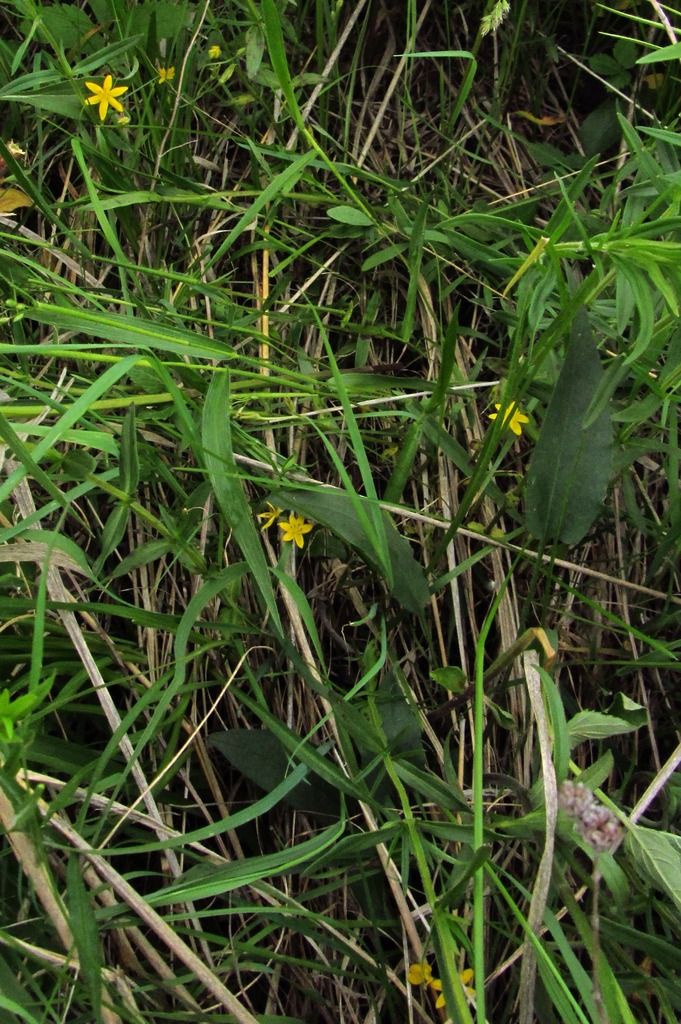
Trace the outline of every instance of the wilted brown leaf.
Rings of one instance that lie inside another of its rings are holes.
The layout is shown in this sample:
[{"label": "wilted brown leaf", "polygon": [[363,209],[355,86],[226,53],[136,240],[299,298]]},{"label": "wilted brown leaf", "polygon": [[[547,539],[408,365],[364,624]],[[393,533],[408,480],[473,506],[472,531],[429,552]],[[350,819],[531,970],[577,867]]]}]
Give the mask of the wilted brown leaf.
[{"label": "wilted brown leaf", "polygon": [[20,208],[33,206],[33,201],[22,191],[13,187],[0,189],[0,213],[4,214],[11,213]]}]

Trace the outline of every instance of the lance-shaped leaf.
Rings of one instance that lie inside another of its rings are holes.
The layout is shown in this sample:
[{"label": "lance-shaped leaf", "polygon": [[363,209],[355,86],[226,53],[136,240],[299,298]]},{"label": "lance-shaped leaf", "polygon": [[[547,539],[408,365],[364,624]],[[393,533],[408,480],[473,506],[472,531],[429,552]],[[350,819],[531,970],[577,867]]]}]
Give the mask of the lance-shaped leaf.
[{"label": "lance-shaped leaf", "polygon": [[561,541],[567,544],[577,544],[591,527],[602,506],[611,470],[612,454],[612,430],[609,410],[605,405],[599,410],[592,408],[597,395],[601,394],[604,374],[585,311],[581,309],[576,316],[564,365],[556,384],[527,474],[526,519],[528,531],[543,542]]}]

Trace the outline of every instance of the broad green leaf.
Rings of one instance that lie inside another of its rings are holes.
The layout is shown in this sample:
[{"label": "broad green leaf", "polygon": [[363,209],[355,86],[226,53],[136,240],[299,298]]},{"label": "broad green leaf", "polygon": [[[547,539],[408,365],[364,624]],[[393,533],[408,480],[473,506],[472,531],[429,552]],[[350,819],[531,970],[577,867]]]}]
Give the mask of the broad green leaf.
[{"label": "broad green leaf", "polygon": [[63,478],[70,481],[84,481],[89,475],[93,473],[96,467],[96,460],[88,451],[73,449],[68,452],[62,460],[59,467]]},{"label": "broad green leaf", "polygon": [[623,720],[628,722],[635,728],[639,728],[645,725],[648,720],[648,712],[646,708],[634,701],[624,693],[618,692],[614,697],[611,705],[609,709],[609,714],[616,716]]},{"label": "broad green leaf", "polygon": [[[209,745],[217,750],[239,771],[266,793],[270,793],[288,777],[294,767],[294,763],[279,739],[266,729],[233,728],[226,731],[210,734]],[[306,771],[308,778],[300,782],[285,795],[284,800],[294,808],[303,811],[328,815],[332,815],[337,818],[340,811],[339,794],[326,782]]]},{"label": "broad green leaf", "polygon": [[246,72],[249,79],[254,79],[260,68],[264,51],[265,43],[264,37],[261,29],[259,25],[252,25],[248,30],[246,34]]},{"label": "broad green leaf", "polygon": [[373,222],[369,216],[357,208],[346,205],[338,205],[340,206],[330,207],[327,212],[330,218],[340,223],[353,226],[360,226],[365,227],[372,226]]},{"label": "broad green leaf", "polygon": [[583,120],[580,130],[580,136],[585,153],[587,157],[594,156],[617,144],[621,136],[621,132],[617,118],[617,103],[613,98],[608,98],[595,109]]},{"label": "broad green leaf", "polygon": [[[353,501],[350,496],[339,490],[328,488],[313,490],[277,490],[271,495],[273,502],[281,507],[293,508],[314,522],[323,525],[357,550],[367,563],[377,568],[373,548],[357,515]],[[404,608],[418,614],[430,598],[424,570],[414,557],[408,541],[399,534],[389,515],[384,512],[382,518],[393,574],[392,595]],[[368,507],[368,499],[356,495],[356,500]]]},{"label": "broad green leaf", "polygon": [[234,459],[231,436],[230,386],[228,374],[215,374],[207,392],[202,419],[202,437],[204,452],[204,461],[216,500],[253,576],[254,581],[274,624],[281,630],[281,623],[267,563],[258,531],[255,526],[252,513],[244,492],[241,477]]},{"label": "broad green leaf", "polygon": [[430,677],[437,683],[449,691],[458,694],[462,693],[465,689],[468,683],[468,677],[462,668],[458,666],[447,666],[430,670]]},{"label": "broad green leaf", "polygon": [[392,755],[405,757],[414,763],[421,764],[426,761],[422,742],[422,730],[418,712],[414,706],[407,701],[404,691],[399,682],[399,669],[387,671],[380,681],[373,698],[379,716],[381,728],[388,744],[388,749]]},{"label": "broad green leaf", "polygon": [[636,61],[636,65],[644,65],[681,59],[681,41],[674,44],[657,49],[650,53],[645,54]]},{"label": "broad green leaf", "polygon": [[55,41],[61,49],[68,50],[74,49],[83,42],[86,36],[94,31],[93,23],[84,11],[77,5],[69,3],[57,3],[40,6],[40,23],[38,31],[41,36],[49,42]]},{"label": "broad green leaf", "polygon": [[585,311],[581,309],[576,316],[564,365],[556,384],[527,474],[526,516],[528,530],[544,543],[559,540],[567,544],[577,544],[587,532],[599,513],[605,496],[612,465],[612,430],[609,409],[605,409],[590,423],[588,418],[589,408],[601,386],[603,371]]},{"label": "broad green leaf", "polygon": [[599,740],[636,731],[639,725],[625,719],[595,711],[586,710],[578,713],[569,721],[567,726],[571,747],[585,740]]},{"label": "broad green leaf", "polygon": [[159,0],[149,0],[149,2],[134,5],[133,25],[136,32],[145,34],[149,31],[150,23],[154,20],[157,39],[174,39],[179,36],[191,16],[187,2],[159,2]]},{"label": "broad green leaf", "polygon": [[634,825],[626,832],[625,845],[640,872],[657,888],[665,891],[676,906],[677,912],[681,910],[681,837],[665,832]]}]

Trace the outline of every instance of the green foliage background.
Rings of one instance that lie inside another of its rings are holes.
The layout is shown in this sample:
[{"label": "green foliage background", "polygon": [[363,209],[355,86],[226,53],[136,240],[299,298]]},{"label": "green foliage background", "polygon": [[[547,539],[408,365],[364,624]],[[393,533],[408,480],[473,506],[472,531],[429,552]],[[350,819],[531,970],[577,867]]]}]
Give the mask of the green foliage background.
[{"label": "green foliage background", "polygon": [[[339,2],[90,0],[80,6],[8,0],[0,4],[0,669],[0,1007],[8,1022],[321,1021],[674,1022],[681,1016],[678,635],[680,295],[679,12],[656,4]],[[564,781],[583,782],[618,841],[599,852],[591,826],[557,808]],[[127,92],[101,116],[95,103],[108,75]],[[291,514],[314,524],[300,547],[282,539]],[[269,530],[258,515],[280,509]]]}]

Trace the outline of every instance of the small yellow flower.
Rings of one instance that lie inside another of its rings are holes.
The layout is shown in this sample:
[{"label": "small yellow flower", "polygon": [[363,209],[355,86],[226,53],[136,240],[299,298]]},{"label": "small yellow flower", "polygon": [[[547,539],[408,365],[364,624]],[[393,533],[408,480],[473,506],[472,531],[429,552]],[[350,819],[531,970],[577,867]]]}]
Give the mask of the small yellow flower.
[{"label": "small yellow flower", "polygon": [[220,45],[211,45],[208,50],[208,57],[212,60],[217,60],[221,55],[222,51]]},{"label": "small yellow flower", "polygon": [[263,521],[261,529],[266,530],[270,528],[282,513],[282,509],[274,505],[270,502],[267,502],[268,510],[258,514],[257,518]]},{"label": "small yellow flower", "polygon": [[[503,426],[508,426],[511,431],[517,436],[522,435],[522,426],[529,422],[529,417],[520,411],[516,403],[513,402],[503,410]],[[487,414],[490,420],[496,420],[502,408],[501,404],[495,403],[496,412]]]},{"label": "small yellow flower", "polygon": [[[443,1008],[446,1002],[442,990],[442,981],[433,976],[431,967],[426,963],[415,963],[410,965],[407,976],[410,985],[426,985],[433,993],[437,993],[435,1005],[437,1009]],[[474,974],[473,970],[469,968],[459,973],[459,977],[466,996],[470,1000],[475,999],[475,990],[471,986]]]},{"label": "small yellow flower", "polygon": [[303,548],[304,544],[304,535],[311,531],[313,527],[312,523],[306,522],[304,518],[291,513],[289,517],[288,521],[279,522],[279,526],[282,531],[282,540],[285,542],[294,542],[299,548]]},{"label": "small yellow flower", "polygon": [[175,66],[170,66],[168,67],[158,67],[158,84],[170,83],[175,77]]},{"label": "small yellow flower", "polygon": [[445,1006],[445,997],[441,994],[442,988],[442,981],[439,979],[434,979],[428,983],[431,991],[440,993],[437,997],[435,1004],[435,1008],[439,1009]]},{"label": "small yellow flower", "polygon": [[95,82],[89,81],[84,82],[86,87],[94,95],[87,97],[84,101],[86,105],[99,105],[98,113],[101,121],[104,122],[109,106],[118,113],[123,113],[123,107],[117,98],[128,91],[129,86],[118,86],[113,89],[113,76],[107,75],[101,85]]},{"label": "small yellow flower", "polygon": [[124,114],[117,117],[117,124],[121,127],[127,126],[130,122],[130,117]]},{"label": "small yellow flower", "polygon": [[433,979],[432,970],[429,964],[425,963],[414,963],[409,966],[408,975],[407,975],[409,983],[414,986],[431,984]]},{"label": "small yellow flower", "polygon": [[647,87],[652,90],[655,90],[659,88],[663,85],[665,77],[663,73],[659,72],[643,76],[643,80]]},{"label": "small yellow flower", "polygon": [[474,975],[473,969],[467,968],[459,973],[459,977],[465,993],[470,1000],[475,1000],[475,990],[472,986]]}]

